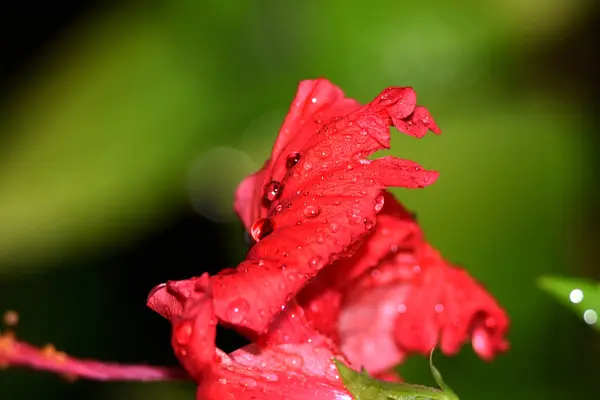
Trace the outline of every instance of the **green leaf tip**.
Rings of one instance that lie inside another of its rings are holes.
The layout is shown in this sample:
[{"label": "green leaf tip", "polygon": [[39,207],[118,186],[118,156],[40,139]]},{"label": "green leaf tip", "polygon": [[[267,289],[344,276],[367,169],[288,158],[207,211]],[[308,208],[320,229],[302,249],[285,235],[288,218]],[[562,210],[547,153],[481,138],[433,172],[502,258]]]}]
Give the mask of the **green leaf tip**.
[{"label": "green leaf tip", "polygon": [[433,365],[430,358],[430,365],[434,378],[442,390],[419,385],[383,381],[370,377],[365,370],[361,368],[362,372],[358,372],[348,367],[337,359],[333,359],[336,365],[346,389],[351,393],[355,400],[459,400],[456,395],[443,381],[440,373]]},{"label": "green leaf tip", "polygon": [[582,318],[585,323],[600,331],[600,322],[598,316],[600,313],[600,284],[586,279],[569,277],[547,276],[542,276],[537,281],[537,286],[554,297],[555,299],[575,312]]}]

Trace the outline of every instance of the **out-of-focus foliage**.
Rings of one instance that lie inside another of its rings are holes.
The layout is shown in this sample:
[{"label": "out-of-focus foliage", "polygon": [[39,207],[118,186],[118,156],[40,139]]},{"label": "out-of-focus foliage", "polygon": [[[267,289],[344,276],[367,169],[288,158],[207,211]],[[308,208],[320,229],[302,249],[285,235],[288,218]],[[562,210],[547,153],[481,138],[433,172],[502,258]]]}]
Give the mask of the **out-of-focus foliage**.
[{"label": "out-of-focus foliage", "polygon": [[[232,235],[225,259],[234,264],[243,255],[231,208],[234,186],[244,176],[260,166],[269,153],[276,132],[300,80],[323,75],[342,87],[348,95],[366,102],[388,85],[412,85],[445,133],[420,140],[394,134],[391,152],[442,172],[438,183],[424,190],[395,192],[417,214],[430,240],[452,260],[470,269],[506,307],[512,320],[510,353],[487,365],[466,350],[457,357],[440,359],[441,368],[463,398],[514,399],[515,387],[522,398],[563,398],[588,395],[592,379],[578,325],[565,325],[568,317],[534,285],[538,275],[573,270],[571,253],[582,254],[586,241],[576,241],[575,229],[581,229],[584,182],[589,182],[591,137],[590,118],[580,110],[577,92],[560,91],[565,85],[550,78],[554,88],[528,79],[552,73],[552,65],[537,64],[534,59],[582,23],[592,8],[587,1],[445,1],[427,2],[309,0],[301,2],[218,0],[177,2],[118,3],[82,17],[24,71],[0,107],[0,276],[6,288],[0,295],[0,308],[14,307],[44,314],[40,319],[20,327],[19,334],[71,343],[102,343],[88,349],[88,356],[107,356],[126,350],[115,331],[135,328],[135,322],[112,316],[122,308],[111,292],[114,280],[97,278],[107,249],[129,248],[168,224],[187,203]],[[165,398],[183,391],[179,386],[161,385],[164,395],[140,386],[112,385],[95,390],[96,398]],[[399,369],[407,381],[425,383],[431,378],[418,361],[410,361]],[[36,399],[44,390],[26,386],[28,377],[19,376],[18,400]],[[69,280],[57,265],[81,267]],[[91,335],[84,325],[93,324],[97,315],[103,327]],[[74,389],[54,384],[57,399]],[[205,267],[206,254],[198,254],[196,275]],[[71,298],[93,293],[92,299],[75,305]],[[175,253],[164,269],[182,262]]]}]

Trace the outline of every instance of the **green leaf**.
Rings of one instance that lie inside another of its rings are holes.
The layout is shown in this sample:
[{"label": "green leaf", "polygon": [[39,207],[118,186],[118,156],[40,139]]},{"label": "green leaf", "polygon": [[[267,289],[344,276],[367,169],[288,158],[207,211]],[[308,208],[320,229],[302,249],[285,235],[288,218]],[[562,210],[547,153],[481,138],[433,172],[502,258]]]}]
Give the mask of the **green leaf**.
[{"label": "green leaf", "polygon": [[553,296],[560,302],[577,313],[587,324],[600,331],[600,325],[598,322],[598,314],[600,311],[600,284],[585,279],[550,276],[543,276],[538,281],[538,286]]},{"label": "green leaf", "polygon": [[386,382],[370,377],[366,371],[358,372],[348,367],[338,360],[334,360],[346,388],[356,400],[458,400],[458,398],[454,393],[443,381],[441,375],[430,359],[430,365],[434,378],[442,390],[414,384]]}]

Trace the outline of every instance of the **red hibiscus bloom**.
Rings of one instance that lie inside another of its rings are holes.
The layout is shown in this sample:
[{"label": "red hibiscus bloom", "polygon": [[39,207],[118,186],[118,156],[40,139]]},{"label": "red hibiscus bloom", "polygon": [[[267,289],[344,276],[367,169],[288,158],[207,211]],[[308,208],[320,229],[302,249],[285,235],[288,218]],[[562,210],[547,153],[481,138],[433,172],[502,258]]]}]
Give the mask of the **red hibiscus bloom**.
[{"label": "red hibiscus bloom", "polygon": [[[388,88],[370,104],[362,108],[344,96],[340,90],[325,80],[303,82],[274,148],[272,157],[259,172],[242,183],[238,189],[236,209],[255,239],[263,237],[262,226],[283,226],[250,251],[248,258],[269,256],[281,263],[274,242],[285,255],[292,252],[281,239],[294,237],[288,230],[295,229],[295,250],[293,270],[304,274],[305,279],[283,288],[296,295],[297,289],[314,277],[314,270],[327,266],[312,282],[299,293],[298,299],[315,327],[335,341],[352,361],[367,368],[371,373],[379,374],[401,362],[407,354],[414,352],[427,354],[439,341],[444,352],[454,354],[470,334],[474,349],[484,360],[509,347],[504,338],[508,325],[506,314],[489,295],[464,271],[453,267],[424,241],[422,232],[411,215],[388,193],[382,190],[386,186],[421,187],[433,181],[437,175],[409,162],[396,160],[396,165],[411,166],[400,172],[405,180],[390,180],[387,172],[372,173],[370,168],[383,168],[364,158],[375,150],[389,147],[388,123],[405,133],[421,138],[428,129],[440,133],[426,109],[416,106],[414,92],[408,88]],[[302,205],[307,207],[311,221],[296,212],[284,217],[279,214]],[[300,228],[308,223],[324,246],[314,246],[314,236],[304,236]],[[347,174],[361,165],[368,165],[369,173]],[[326,210],[317,218],[311,214],[312,209]],[[345,147],[341,137],[351,139],[352,145]],[[328,158],[336,148],[344,154]],[[346,242],[347,236],[339,235],[338,230],[349,235],[351,243]]]},{"label": "red hibiscus bloom", "polygon": [[[387,88],[369,104],[362,106],[325,80],[302,82],[270,157],[263,169],[243,182],[237,192],[235,207],[256,242],[239,267],[209,276],[160,285],[151,292],[147,304],[170,321],[173,329],[172,345],[186,372],[160,368],[104,364],[46,355],[8,336],[0,341],[0,362],[25,365],[97,379],[161,379],[187,376],[199,383],[198,399],[244,398],[285,399],[350,399],[338,378],[331,357],[345,358],[352,365],[364,365],[373,373],[383,374],[408,353],[429,351],[439,340],[443,351],[453,353],[470,334],[475,348],[486,359],[506,347],[503,337],[507,324],[506,317],[491,298],[463,272],[450,266],[426,243],[416,222],[385,189],[391,186],[421,188],[434,182],[438,175],[413,162],[392,157],[369,158],[375,151],[390,147],[389,126],[419,138],[429,130],[440,133],[426,109],[416,106],[415,92],[409,88]],[[216,323],[232,327],[249,337],[253,344],[228,355],[215,348]]]}]

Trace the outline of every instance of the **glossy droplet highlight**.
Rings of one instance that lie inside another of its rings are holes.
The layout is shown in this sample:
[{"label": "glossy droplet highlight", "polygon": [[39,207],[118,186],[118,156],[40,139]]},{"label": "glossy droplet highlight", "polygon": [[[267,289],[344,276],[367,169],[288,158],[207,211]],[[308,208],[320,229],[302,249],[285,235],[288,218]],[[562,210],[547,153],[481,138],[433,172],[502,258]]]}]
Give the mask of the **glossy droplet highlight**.
[{"label": "glossy droplet highlight", "polygon": [[285,357],[285,365],[291,368],[295,368],[299,369],[303,367],[304,363],[304,361],[303,357],[297,354],[287,354]]},{"label": "glossy droplet highlight", "polygon": [[296,152],[293,152],[288,155],[286,159],[286,168],[290,169],[296,165],[299,162],[300,158],[300,153]]},{"label": "glossy droplet highlight", "polygon": [[179,345],[187,345],[190,341],[192,333],[193,328],[191,322],[187,321],[178,326],[175,330],[174,337],[175,335],[175,339]]},{"label": "glossy droplet highlight", "polygon": [[230,303],[226,311],[226,316],[228,319],[228,321],[234,324],[238,324],[244,320],[247,314],[250,307],[249,303],[243,299],[236,299]]},{"label": "glossy droplet highlight", "polygon": [[376,213],[377,213],[381,211],[384,205],[385,200],[384,199],[383,193],[380,193],[375,200],[375,206],[374,208]]},{"label": "glossy droplet highlight", "polygon": [[317,205],[309,205],[304,209],[303,213],[306,218],[314,218],[318,216],[320,214],[321,210],[319,206]]},{"label": "glossy droplet highlight", "polygon": [[275,225],[273,221],[269,218],[260,218],[254,222],[251,228],[251,235],[253,239],[257,242],[263,239],[274,231]]},{"label": "glossy droplet highlight", "polygon": [[282,189],[282,186],[280,182],[276,181],[271,181],[265,185],[263,191],[264,189],[263,197],[264,195],[264,200],[268,203],[272,202],[280,197]]},{"label": "glossy droplet highlight", "polygon": [[360,215],[361,213],[360,209],[354,209],[349,212],[349,222],[352,224],[358,224],[362,222],[363,221],[363,217]]},{"label": "glossy droplet highlight", "polygon": [[314,256],[316,257],[312,257],[309,262],[309,266],[314,269],[319,268],[322,264],[322,260],[320,257]]},{"label": "glossy droplet highlight", "polygon": [[363,220],[366,230],[371,230],[373,228],[374,224],[372,220],[368,218],[364,218],[364,220]]}]

